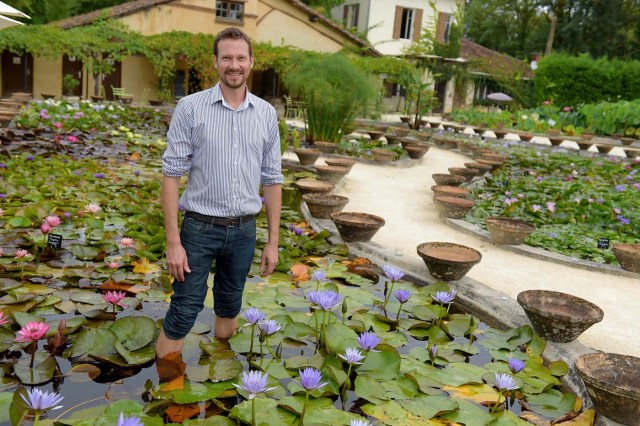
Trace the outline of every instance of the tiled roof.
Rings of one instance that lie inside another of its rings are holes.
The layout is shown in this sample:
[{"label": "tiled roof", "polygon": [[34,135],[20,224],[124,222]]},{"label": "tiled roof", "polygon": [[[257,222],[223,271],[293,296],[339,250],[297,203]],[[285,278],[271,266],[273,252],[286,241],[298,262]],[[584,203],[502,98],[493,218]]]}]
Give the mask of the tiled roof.
[{"label": "tiled roof", "polygon": [[[106,8],[54,22],[52,23],[66,29],[77,26],[85,25],[89,24],[98,19],[104,17],[117,18],[129,15],[140,11],[171,2],[176,0],[137,0]],[[299,0],[283,0],[288,2],[293,6],[306,12],[310,18],[319,21],[339,32],[357,46],[366,48],[369,53],[375,56],[381,56],[381,54],[366,41],[358,37],[341,26],[333,22],[311,8]]]},{"label": "tiled roof", "polygon": [[461,56],[466,60],[470,62],[469,69],[472,72],[477,72],[496,75],[512,75],[517,73],[526,78],[533,78],[533,73],[530,67],[526,62],[496,51],[484,47],[464,37],[461,41]]}]

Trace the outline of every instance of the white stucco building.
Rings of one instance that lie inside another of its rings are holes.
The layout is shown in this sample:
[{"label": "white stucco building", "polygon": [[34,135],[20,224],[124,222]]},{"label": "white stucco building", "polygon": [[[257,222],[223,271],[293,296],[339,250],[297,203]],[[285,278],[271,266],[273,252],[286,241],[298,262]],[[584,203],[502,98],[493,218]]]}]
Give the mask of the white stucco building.
[{"label": "white stucco building", "polygon": [[[367,33],[367,38],[375,47],[378,51],[386,55],[401,55],[404,48],[408,47],[413,40],[419,39],[422,29],[430,27],[436,29],[437,38],[442,42],[447,42],[449,30],[454,14],[462,0],[437,0],[432,2],[428,0],[346,0],[344,4],[332,9],[332,18],[343,23],[348,28],[356,28],[359,33]],[[431,2],[435,5],[435,11],[432,7]]]}]

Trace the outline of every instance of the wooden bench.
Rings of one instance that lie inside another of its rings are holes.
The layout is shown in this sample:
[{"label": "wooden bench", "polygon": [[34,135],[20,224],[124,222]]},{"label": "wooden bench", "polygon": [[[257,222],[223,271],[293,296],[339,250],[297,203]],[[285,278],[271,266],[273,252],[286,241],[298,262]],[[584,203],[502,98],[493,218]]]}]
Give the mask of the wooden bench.
[{"label": "wooden bench", "polygon": [[111,86],[112,91],[114,98],[124,103],[131,103],[134,97],[134,95],[126,92],[125,88],[120,88]]}]

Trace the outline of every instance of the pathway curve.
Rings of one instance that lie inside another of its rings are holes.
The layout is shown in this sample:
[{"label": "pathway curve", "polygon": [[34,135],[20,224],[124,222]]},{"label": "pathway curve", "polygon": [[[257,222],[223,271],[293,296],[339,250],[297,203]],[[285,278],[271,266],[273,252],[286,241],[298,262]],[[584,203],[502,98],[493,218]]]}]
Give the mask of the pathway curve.
[{"label": "pathway curve", "polygon": [[[371,213],[385,218],[387,224],[372,238],[374,242],[394,251],[403,264],[410,264],[413,270],[424,271],[424,276],[429,277],[428,271],[422,260],[416,253],[416,245],[430,241],[445,241],[463,244],[479,250],[483,256],[483,260],[468,273],[468,277],[504,294],[501,300],[506,304],[514,304],[520,309],[515,300],[518,293],[530,289],[541,289],[565,292],[586,299],[600,306],[604,312],[604,319],[580,336],[579,342],[589,347],[602,351],[640,356],[640,322],[636,316],[640,311],[640,279],[611,275],[589,270],[585,270],[536,259],[510,252],[474,236],[450,228],[440,220],[432,199],[433,173],[448,173],[447,167],[460,166],[470,158],[451,151],[432,147],[419,165],[408,168],[400,168],[360,163],[356,164],[334,193],[348,197],[350,200],[344,210]],[[316,164],[324,164],[323,157]]]}]

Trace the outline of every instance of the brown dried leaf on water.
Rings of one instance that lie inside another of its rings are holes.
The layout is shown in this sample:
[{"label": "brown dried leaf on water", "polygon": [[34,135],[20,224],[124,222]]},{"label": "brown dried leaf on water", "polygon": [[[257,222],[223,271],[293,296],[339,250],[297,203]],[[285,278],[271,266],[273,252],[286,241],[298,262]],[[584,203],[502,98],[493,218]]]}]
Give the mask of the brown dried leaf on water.
[{"label": "brown dried leaf on water", "polygon": [[298,283],[310,280],[309,269],[307,265],[301,264],[295,264],[290,269],[292,277],[292,282]]},{"label": "brown dried leaf on water", "polygon": [[171,422],[181,423],[186,420],[187,420],[204,411],[210,406],[210,401],[208,401],[202,406],[196,403],[190,404],[174,404],[170,406],[165,410],[165,414]]},{"label": "brown dried leaf on water", "polygon": [[595,416],[595,411],[592,409],[588,409],[572,419],[567,421],[562,421],[562,419],[558,419],[552,423],[558,426],[591,426],[594,424]]}]

